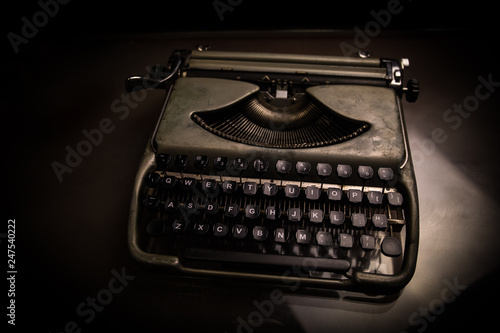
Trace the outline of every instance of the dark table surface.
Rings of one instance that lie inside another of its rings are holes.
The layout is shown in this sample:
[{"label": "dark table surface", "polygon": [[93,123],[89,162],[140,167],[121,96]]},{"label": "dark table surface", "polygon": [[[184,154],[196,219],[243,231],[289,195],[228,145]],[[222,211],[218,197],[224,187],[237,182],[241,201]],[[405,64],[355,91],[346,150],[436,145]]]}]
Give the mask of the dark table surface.
[{"label": "dark table surface", "polygon": [[[281,288],[286,301],[269,309],[262,325],[249,326],[248,319],[260,319],[255,313],[269,299],[272,288],[255,285],[242,286],[228,281],[190,281],[140,267],[132,260],[127,248],[127,222],[133,183],[141,155],[161,110],[165,91],[148,89],[143,100],[128,105],[129,114],[113,113],[113,105],[126,98],[124,79],[131,75],[146,73],[146,67],[165,62],[172,50],[208,44],[215,50],[342,55],[341,42],[355,45],[354,31],[211,32],[107,36],[30,42],[29,50],[4,63],[6,94],[2,100],[3,150],[4,179],[8,187],[4,194],[5,220],[16,219],[16,328],[35,324],[40,332],[88,332],[247,331],[261,332],[284,331],[361,332],[442,331],[468,327],[484,327],[496,321],[499,241],[498,166],[500,75],[494,40],[477,31],[384,32],[371,39],[367,47],[375,57],[408,57],[411,63],[405,78],[419,78],[422,92],[416,104],[403,103],[411,148],[414,155],[420,206],[420,245],[416,273],[401,294],[386,298],[364,299],[348,293],[316,291],[297,293],[285,286]],[[104,118],[111,123],[111,130],[79,161],[59,179],[53,169],[54,161],[64,163],[68,147],[75,149],[85,138],[85,132],[99,127]],[[99,298],[105,305],[91,305]]]}]

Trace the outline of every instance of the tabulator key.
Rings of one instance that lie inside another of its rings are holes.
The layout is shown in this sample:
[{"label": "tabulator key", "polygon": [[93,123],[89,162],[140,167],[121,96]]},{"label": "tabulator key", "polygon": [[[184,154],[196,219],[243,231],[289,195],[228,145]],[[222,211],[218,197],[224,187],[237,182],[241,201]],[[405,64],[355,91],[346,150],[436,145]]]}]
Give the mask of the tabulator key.
[{"label": "tabulator key", "polygon": [[402,252],[402,248],[401,243],[397,238],[393,237],[385,237],[383,241],[382,240],[381,249],[383,254],[387,256],[394,257],[400,256]]}]

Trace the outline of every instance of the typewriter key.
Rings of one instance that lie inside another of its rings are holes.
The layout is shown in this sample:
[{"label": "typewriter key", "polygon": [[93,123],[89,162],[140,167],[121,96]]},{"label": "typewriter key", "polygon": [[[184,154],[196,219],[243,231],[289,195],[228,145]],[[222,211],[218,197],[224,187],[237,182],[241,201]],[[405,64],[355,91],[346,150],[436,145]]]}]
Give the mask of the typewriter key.
[{"label": "typewriter key", "polygon": [[365,214],[361,213],[352,213],[351,218],[351,220],[353,227],[357,227],[362,228],[366,226],[367,219],[366,218]]},{"label": "typewriter key", "polygon": [[332,171],[332,167],[330,164],[324,163],[318,163],[316,170],[319,177],[324,178],[325,178],[329,177]]},{"label": "typewriter key", "polygon": [[205,155],[199,155],[195,157],[194,161],[194,165],[197,169],[201,171],[201,170],[205,169],[208,164],[208,157]]},{"label": "typewriter key", "polygon": [[219,156],[214,159],[214,167],[217,171],[221,171],[225,170],[225,169],[227,165],[228,161],[227,157],[223,157]]},{"label": "typewriter key", "polygon": [[180,155],[176,155],[174,162],[174,166],[178,169],[182,171],[187,165],[189,160],[189,158],[187,155],[179,154]]},{"label": "typewriter key", "polygon": [[383,241],[382,240],[381,249],[383,254],[387,256],[394,257],[401,255],[402,252],[402,248],[401,243],[397,238],[393,237],[385,237]]},{"label": "typewriter key", "polygon": [[235,158],[237,159],[233,160],[233,169],[236,173],[240,174],[244,172],[246,170],[248,166],[248,162],[246,159],[242,158]]},{"label": "typewriter key", "polygon": [[148,173],[145,180],[146,184],[150,187],[156,187],[161,177],[159,173]]},{"label": "typewriter key", "polygon": [[276,169],[279,174],[283,176],[287,175],[290,172],[291,168],[291,164],[289,161],[285,160],[278,160],[278,161],[276,164]]},{"label": "typewriter key", "polygon": [[346,179],[350,177],[352,173],[352,169],[350,165],[339,164],[337,167],[337,173],[338,177],[342,179]]},{"label": "typewriter key", "polygon": [[296,169],[297,173],[301,176],[305,176],[308,175],[311,170],[311,164],[308,162],[300,162],[300,161],[296,163]]},{"label": "typewriter key", "polygon": [[340,247],[347,249],[352,248],[354,244],[354,239],[352,235],[350,234],[341,233],[338,238],[339,239]]},{"label": "typewriter key", "polygon": [[368,251],[375,249],[375,238],[374,236],[366,235],[362,235],[360,238],[360,240],[361,246],[363,250]]},{"label": "typewriter key", "polygon": [[358,174],[360,178],[367,180],[371,179],[373,176],[373,172],[374,174],[373,168],[369,166],[359,166],[358,170]]},{"label": "typewriter key", "polygon": [[152,219],[148,224],[146,228],[146,232],[151,236],[156,237],[160,236],[164,233],[165,227],[165,225],[163,221],[159,219]]},{"label": "typewriter key", "polygon": [[372,217],[372,221],[375,227],[378,228],[386,228],[388,225],[388,220],[386,215],[382,214],[374,214]]},{"label": "typewriter key", "polygon": [[380,179],[384,181],[388,181],[393,180],[394,173],[392,169],[384,167],[385,168],[379,168],[378,171],[378,175]]},{"label": "typewriter key", "polygon": [[257,241],[263,241],[267,239],[268,234],[268,230],[266,227],[262,226],[255,226],[252,233],[253,234],[253,238]]},{"label": "typewriter key", "polygon": [[390,205],[395,206],[401,206],[403,202],[403,197],[400,193],[394,192],[389,192],[387,195],[388,200]]},{"label": "typewriter key", "polygon": [[256,159],[254,162],[254,169],[258,174],[262,174],[268,171],[269,163],[270,162],[259,159]]},{"label": "typewriter key", "polygon": [[166,169],[171,159],[171,158],[170,154],[157,154],[155,159],[156,165],[157,163],[158,168],[163,170]]},{"label": "typewriter key", "polygon": [[324,246],[328,246],[332,244],[332,234],[326,231],[318,231],[316,235],[316,240],[318,244]]}]

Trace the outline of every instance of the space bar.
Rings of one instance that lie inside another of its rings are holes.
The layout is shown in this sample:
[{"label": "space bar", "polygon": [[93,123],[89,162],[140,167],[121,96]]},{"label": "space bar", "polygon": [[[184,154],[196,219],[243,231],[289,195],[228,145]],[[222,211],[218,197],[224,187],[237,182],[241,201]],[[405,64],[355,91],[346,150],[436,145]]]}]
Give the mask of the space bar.
[{"label": "space bar", "polygon": [[342,272],[346,272],[350,269],[350,265],[349,261],[342,259],[325,258],[303,257],[272,254],[266,254],[243,252],[234,252],[197,248],[185,248],[183,252],[184,257],[188,259],[203,260],[207,260],[236,263],[259,264],[277,266],[285,266],[289,267],[298,266],[307,271],[319,271]]}]

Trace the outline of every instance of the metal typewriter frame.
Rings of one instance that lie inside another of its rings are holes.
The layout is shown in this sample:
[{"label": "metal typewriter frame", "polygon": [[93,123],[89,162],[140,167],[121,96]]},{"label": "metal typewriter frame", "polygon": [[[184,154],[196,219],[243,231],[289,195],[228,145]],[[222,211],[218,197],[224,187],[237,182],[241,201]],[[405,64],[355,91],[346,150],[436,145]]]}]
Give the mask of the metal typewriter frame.
[{"label": "metal typewriter frame", "polygon": [[[140,194],[145,175],[155,168],[155,149],[153,140],[159,124],[157,124],[140,163],[134,185],[128,225],[128,244],[132,257],[139,262],[148,266],[163,267],[182,275],[192,276],[250,280],[271,284],[293,284],[305,287],[349,290],[380,294],[387,294],[399,291],[410,281],[416,268],[419,236],[419,223],[418,200],[415,176],[411,159],[400,99],[405,92],[408,101],[414,102],[418,94],[418,83],[411,80],[406,88],[403,84],[402,79],[403,68],[409,64],[407,60],[366,59],[320,56],[285,55],[224,52],[210,52],[197,53],[198,57],[207,59],[214,58],[222,61],[239,60],[237,61],[263,60],[272,62],[289,61],[299,64],[319,63],[317,75],[330,75],[333,80],[340,83],[347,82],[356,84],[392,87],[398,95],[397,101],[400,112],[406,154],[404,163],[400,166],[399,179],[395,187],[405,198],[406,233],[404,254],[401,270],[396,275],[384,275],[360,272],[355,272],[350,278],[342,280],[305,278],[296,276],[275,274],[262,274],[224,270],[193,268],[184,266],[178,256],[158,255],[145,252],[139,247],[138,232],[138,223],[142,207]],[[182,50],[174,52],[169,61],[169,67],[152,72],[149,77],[131,76],[126,82],[127,91],[146,88],[154,88],[165,89],[167,93],[162,111],[166,108],[175,79],[182,75],[185,59],[190,57],[191,52]],[[373,68],[384,68],[384,75],[375,75],[371,72]],[[360,66],[359,70],[348,72],[343,71],[343,66],[354,67]],[[227,68],[222,70],[231,75],[236,68]],[[330,72],[325,72],[322,66],[335,69]],[[268,70],[280,72],[275,68],[268,68]]]}]

